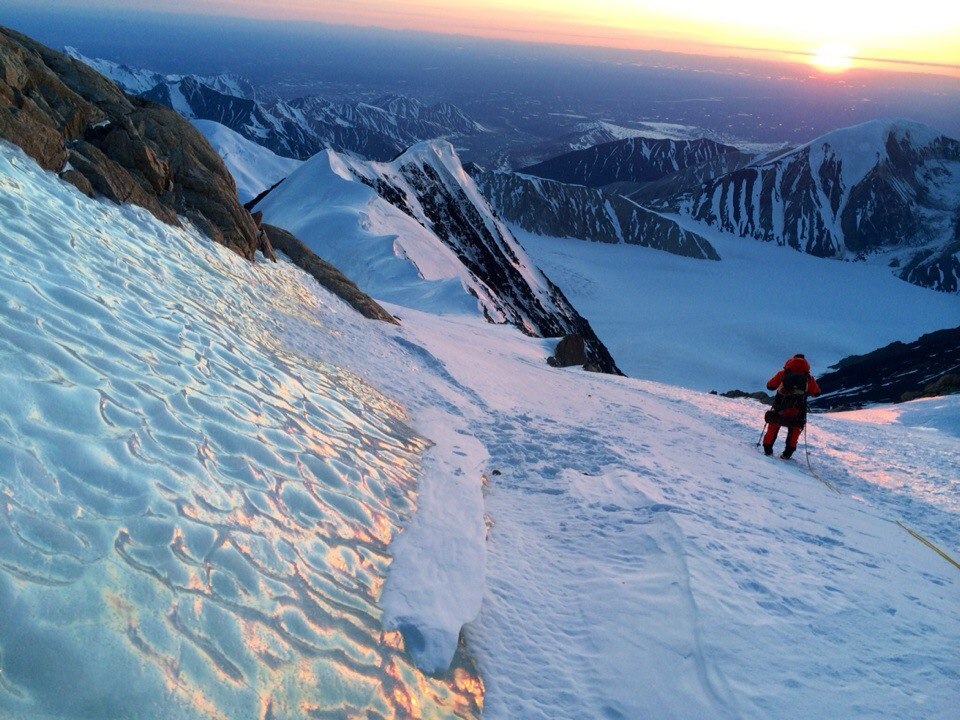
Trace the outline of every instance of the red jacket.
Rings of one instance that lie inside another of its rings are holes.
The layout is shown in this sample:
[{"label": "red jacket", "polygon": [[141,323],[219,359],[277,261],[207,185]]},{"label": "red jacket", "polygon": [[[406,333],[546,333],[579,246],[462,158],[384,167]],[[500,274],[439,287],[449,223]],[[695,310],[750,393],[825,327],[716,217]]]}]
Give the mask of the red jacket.
[{"label": "red jacket", "polygon": [[[778,392],[773,404],[773,409],[787,424],[796,423],[790,427],[802,427],[805,421],[806,413],[806,406],[805,397],[794,394],[782,394]],[[771,390],[778,390],[786,373],[807,374],[806,395],[815,396],[820,394],[821,390],[815,379],[809,374],[810,366],[807,360],[801,356],[794,356],[785,363],[784,369],[776,373],[767,383],[767,388]],[[778,426],[771,422],[772,427]]]}]

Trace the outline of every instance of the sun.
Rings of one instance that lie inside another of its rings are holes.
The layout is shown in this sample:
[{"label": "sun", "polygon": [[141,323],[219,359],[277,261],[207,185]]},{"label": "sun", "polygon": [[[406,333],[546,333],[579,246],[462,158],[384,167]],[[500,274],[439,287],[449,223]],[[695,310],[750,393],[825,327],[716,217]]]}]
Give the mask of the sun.
[{"label": "sun", "polygon": [[820,46],[811,56],[809,62],[819,69],[828,72],[838,73],[848,69],[852,66],[854,50],[847,46],[833,44]]}]

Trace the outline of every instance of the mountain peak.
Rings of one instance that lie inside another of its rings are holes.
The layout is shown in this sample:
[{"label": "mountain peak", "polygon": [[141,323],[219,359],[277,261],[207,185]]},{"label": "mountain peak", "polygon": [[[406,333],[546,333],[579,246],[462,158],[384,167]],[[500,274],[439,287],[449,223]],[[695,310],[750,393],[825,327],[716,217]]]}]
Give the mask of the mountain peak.
[{"label": "mountain peak", "polygon": [[916,150],[929,146],[943,135],[932,128],[911,120],[896,118],[892,119],[877,119],[856,125],[835,130],[814,139],[797,149],[784,153],[773,161],[799,151],[808,150],[812,167],[819,167],[836,159],[840,161],[842,182],[847,189],[857,184],[880,162],[888,158],[890,138],[894,139],[901,147],[904,143]]}]

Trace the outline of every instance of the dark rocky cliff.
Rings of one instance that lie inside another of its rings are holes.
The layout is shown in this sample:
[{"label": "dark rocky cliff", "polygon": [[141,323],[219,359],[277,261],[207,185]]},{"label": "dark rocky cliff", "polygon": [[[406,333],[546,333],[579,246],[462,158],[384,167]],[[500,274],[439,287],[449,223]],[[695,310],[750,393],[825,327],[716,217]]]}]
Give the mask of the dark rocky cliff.
[{"label": "dark rocky cliff", "polygon": [[250,260],[264,241],[248,211],[238,202],[235,184],[224,163],[199,132],[173,110],[123,93],[118,86],[84,64],[7,28],[0,27],[0,137],[21,147],[46,170],[53,171],[91,197],[99,195],[119,203],[132,203],[145,208],[162,221],[177,225],[181,215],[214,240]]},{"label": "dark rocky cliff", "polygon": [[490,172],[472,168],[470,172],[478,188],[494,209],[502,218],[532,233],[554,237],[573,237],[595,242],[634,244],[692,258],[719,260],[719,255],[713,246],[701,235],[683,229],[677,222],[646,209],[628,199],[596,189],[512,173]]},{"label": "dark rocky cliff", "polygon": [[872,403],[899,402],[920,397],[960,392],[960,327],[929,333],[911,342],[896,342],[861,356],[851,356],[840,361],[833,371],[822,376],[818,381],[824,394],[811,401],[811,407],[819,409],[849,409]]}]

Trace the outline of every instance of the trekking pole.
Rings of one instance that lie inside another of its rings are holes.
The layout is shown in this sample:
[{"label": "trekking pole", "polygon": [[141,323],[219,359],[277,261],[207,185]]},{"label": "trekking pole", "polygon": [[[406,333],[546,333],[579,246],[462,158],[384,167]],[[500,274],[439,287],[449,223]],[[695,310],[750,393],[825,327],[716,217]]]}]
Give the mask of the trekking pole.
[{"label": "trekking pole", "polygon": [[756,447],[759,447],[761,445],[762,441],[767,429],[768,425],[766,422],[762,430],[759,438],[756,444]]}]

